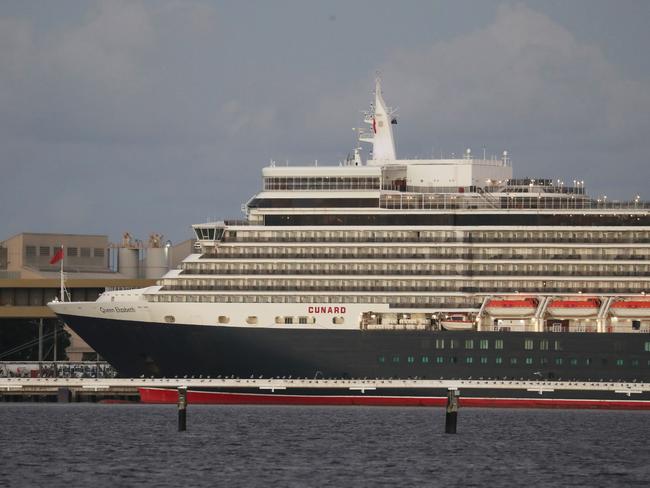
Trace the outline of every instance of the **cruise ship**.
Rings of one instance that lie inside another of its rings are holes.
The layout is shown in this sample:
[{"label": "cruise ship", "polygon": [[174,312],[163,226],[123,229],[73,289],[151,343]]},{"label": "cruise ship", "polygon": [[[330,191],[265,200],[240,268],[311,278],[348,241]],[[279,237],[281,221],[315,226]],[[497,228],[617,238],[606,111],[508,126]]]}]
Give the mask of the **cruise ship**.
[{"label": "cruise ship", "polygon": [[[337,165],[288,166],[272,163],[262,171],[263,189],[244,204],[246,219],[195,224],[196,251],[149,289],[106,291],[94,302],[51,302],[49,307],[125,377],[167,377],[439,379],[504,378],[533,380],[650,381],[650,255],[650,206],[637,197],[627,203],[589,197],[582,179],[567,183],[550,178],[515,178],[507,151],[498,157],[477,157],[468,149],[461,156],[444,159],[398,159],[393,129],[397,122],[394,111],[387,106],[378,80],[372,106],[364,115],[365,128],[358,131],[359,140],[372,148],[365,160],[361,148]],[[293,400],[291,393],[277,396],[237,390],[204,393],[214,401],[244,402]],[[301,390],[301,400],[327,403],[326,394]],[[344,395],[351,404],[367,397],[381,404],[380,393],[360,392],[351,399]],[[389,394],[406,404],[421,393],[396,391]],[[151,390],[142,396],[156,402]]]}]

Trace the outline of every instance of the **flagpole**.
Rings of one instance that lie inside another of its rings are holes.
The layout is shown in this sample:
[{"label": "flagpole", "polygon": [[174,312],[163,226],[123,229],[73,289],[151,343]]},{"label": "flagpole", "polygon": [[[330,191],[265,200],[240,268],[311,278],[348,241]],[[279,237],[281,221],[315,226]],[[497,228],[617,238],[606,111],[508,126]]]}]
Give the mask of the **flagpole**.
[{"label": "flagpole", "polygon": [[[60,261],[60,291],[61,301],[64,302],[65,300],[65,294],[64,275],[64,268],[63,266],[64,260],[63,256]],[[63,255],[63,245],[61,245],[61,251]]]}]

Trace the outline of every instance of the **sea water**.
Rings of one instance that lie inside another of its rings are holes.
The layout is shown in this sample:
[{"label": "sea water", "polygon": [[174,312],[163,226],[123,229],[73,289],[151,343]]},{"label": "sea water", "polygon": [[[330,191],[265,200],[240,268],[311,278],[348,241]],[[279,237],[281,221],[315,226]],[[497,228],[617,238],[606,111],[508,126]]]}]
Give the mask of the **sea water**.
[{"label": "sea water", "polygon": [[188,406],[187,432],[177,432],[177,408],[172,405],[28,404],[0,404],[0,486],[96,487],[139,486],[175,487],[210,486],[236,487],[267,486],[293,487],[438,486],[486,487],[505,486],[650,486],[650,412],[566,410],[460,409],[457,435],[444,434],[444,408],[225,406]]}]

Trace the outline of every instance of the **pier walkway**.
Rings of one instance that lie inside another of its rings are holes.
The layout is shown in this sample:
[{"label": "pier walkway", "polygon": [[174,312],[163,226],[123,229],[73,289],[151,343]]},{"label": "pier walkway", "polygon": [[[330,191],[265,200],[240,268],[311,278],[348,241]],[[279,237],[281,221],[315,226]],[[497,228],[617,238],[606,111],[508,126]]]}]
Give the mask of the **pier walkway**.
[{"label": "pier walkway", "polygon": [[470,380],[440,379],[297,379],[286,378],[266,379],[218,378],[214,379],[202,378],[22,378],[0,378],[0,401],[18,401],[32,399],[38,400],[57,396],[63,390],[68,390],[73,400],[97,401],[103,399],[128,399],[137,401],[139,397],[138,387],[175,389],[181,387],[204,389],[225,389],[240,388],[257,389],[264,393],[295,389],[345,389],[351,392],[362,393],[385,389],[440,390],[516,390],[543,394],[553,392],[606,392],[621,395],[621,400],[638,396],[650,392],[650,383],[641,383],[602,381],[567,381],[475,379]]}]

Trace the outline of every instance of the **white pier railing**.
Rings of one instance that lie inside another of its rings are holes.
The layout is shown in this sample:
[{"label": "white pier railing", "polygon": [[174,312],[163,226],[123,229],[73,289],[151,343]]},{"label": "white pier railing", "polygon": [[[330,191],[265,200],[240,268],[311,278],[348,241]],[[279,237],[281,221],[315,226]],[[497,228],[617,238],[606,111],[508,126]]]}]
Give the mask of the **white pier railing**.
[{"label": "white pier railing", "polygon": [[77,388],[83,391],[101,391],[135,389],[140,387],[159,388],[176,388],[180,387],[195,388],[253,388],[268,391],[295,389],[347,389],[351,391],[366,391],[388,389],[421,389],[440,390],[487,389],[532,391],[536,392],[567,391],[596,391],[618,393],[628,396],[650,392],[650,383],[644,382],[580,381],[512,380],[482,379],[471,380],[377,379],[251,379],[232,378],[218,379],[196,378],[110,378],[0,378],[0,392],[39,391],[55,391],[59,388]]}]

